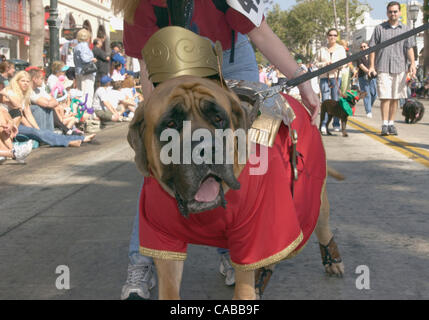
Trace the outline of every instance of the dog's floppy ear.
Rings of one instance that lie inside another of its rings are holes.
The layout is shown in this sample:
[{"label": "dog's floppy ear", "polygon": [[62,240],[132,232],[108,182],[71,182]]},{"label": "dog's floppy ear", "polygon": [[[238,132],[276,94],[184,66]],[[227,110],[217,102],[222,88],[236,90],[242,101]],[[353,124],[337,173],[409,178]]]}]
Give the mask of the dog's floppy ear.
[{"label": "dog's floppy ear", "polygon": [[127,138],[128,142],[135,152],[135,162],[137,167],[142,174],[147,177],[150,175],[148,168],[147,151],[144,144],[144,132],[145,128],[144,117],[143,118],[144,112],[144,108],[142,104],[136,110],[134,118],[130,124]]},{"label": "dog's floppy ear", "polygon": [[240,101],[240,100],[234,93],[228,93],[228,97],[230,101],[231,109],[231,116],[233,124],[235,129],[241,128],[247,131],[251,126],[253,122],[256,117],[252,116],[254,109],[252,105],[248,102],[244,101]]}]

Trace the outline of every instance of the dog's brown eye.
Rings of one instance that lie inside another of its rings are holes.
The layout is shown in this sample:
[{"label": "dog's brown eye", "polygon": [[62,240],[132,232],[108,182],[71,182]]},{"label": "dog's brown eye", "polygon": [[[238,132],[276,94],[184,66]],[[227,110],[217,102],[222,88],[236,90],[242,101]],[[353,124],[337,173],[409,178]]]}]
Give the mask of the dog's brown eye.
[{"label": "dog's brown eye", "polygon": [[215,119],[216,122],[219,123],[223,121],[223,120],[220,116],[216,116]]},{"label": "dog's brown eye", "polygon": [[176,122],[172,120],[168,122],[167,125],[168,128],[176,128],[177,126],[176,127]]}]

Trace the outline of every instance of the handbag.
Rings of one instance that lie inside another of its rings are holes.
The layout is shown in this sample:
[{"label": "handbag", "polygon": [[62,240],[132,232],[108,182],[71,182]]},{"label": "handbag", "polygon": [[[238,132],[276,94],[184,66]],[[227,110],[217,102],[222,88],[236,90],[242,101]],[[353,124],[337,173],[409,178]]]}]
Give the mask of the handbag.
[{"label": "handbag", "polygon": [[85,75],[91,74],[97,72],[97,67],[95,63],[93,62],[92,62],[85,64],[82,68],[82,74]]}]

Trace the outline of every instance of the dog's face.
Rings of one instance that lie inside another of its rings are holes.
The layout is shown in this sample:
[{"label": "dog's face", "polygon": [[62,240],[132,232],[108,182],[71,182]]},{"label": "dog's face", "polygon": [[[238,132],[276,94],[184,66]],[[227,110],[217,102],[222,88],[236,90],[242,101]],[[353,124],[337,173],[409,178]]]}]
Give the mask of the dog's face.
[{"label": "dog's face", "polygon": [[[153,175],[167,192],[177,200],[178,207],[183,215],[211,210],[219,206],[225,206],[224,192],[229,188],[234,189],[239,189],[240,185],[237,179],[244,165],[237,164],[236,149],[236,143],[227,144],[224,137],[219,137],[216,132],[229,129],[233,130],[242,129],[246,132],[250,125],[246,110],[241,105],[240,101],[234,93],[222,87],[216,81],[189,76],[184,76],[163,82],[153,91],[147,102],[139,107],[130,126],[128,140],[135,152],[135,161],[140,171],[146,176]],[[230,151],[234,152],[233,162],[226,161]],[[216,148],[221,144],[225,148]]]},{"label": "dog's face", "polygon": [[367,92],[365,91],[359,91],[358,97],[357,99],[353,99],[352,103],[351,104],[352,106],[356,105],[357,102],[365,98],[367,94]]}]

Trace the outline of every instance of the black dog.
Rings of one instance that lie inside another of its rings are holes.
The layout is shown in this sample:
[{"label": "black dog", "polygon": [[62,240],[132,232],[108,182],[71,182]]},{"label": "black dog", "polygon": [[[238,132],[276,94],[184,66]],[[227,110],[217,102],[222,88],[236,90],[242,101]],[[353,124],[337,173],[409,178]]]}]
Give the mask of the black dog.
[{"label": "black dog", "polygon": [[405,122],[408,123],[412,124],[417,122],[421,120],[423,117],[425,109],[422,103],[415,99],[408,99],[403,106],[403,109],[402,114],[405,118]]},{"label": "black dog", "polygon": [[[321,106],[320,122],[319,129],[321,131],[323,120],[324,122],[326,113],[328,114],[328,120],[326,126],[326,132],[328,135],[332,135],[329,129],[329,125],[333,117],[338,117],[341,121],[342,133],[343,137],[348,137],[346,129],[347,120],[349,115],[346,112],[340,105],[339,101],[331,100],[330,99],[324,101]],[[358,101],[366,96],[366,92],[359,92],[359,96],[351,101],[348,102],[352,108]]]}]

